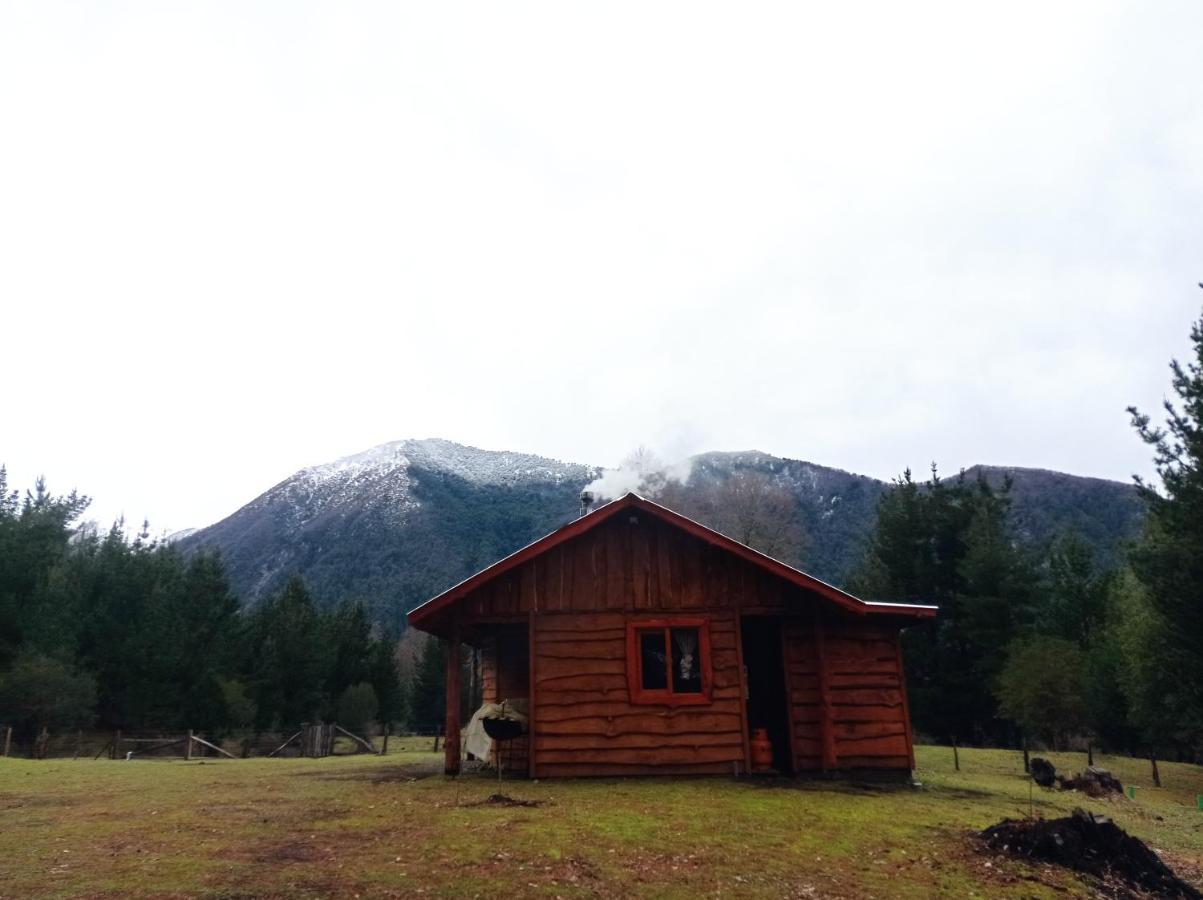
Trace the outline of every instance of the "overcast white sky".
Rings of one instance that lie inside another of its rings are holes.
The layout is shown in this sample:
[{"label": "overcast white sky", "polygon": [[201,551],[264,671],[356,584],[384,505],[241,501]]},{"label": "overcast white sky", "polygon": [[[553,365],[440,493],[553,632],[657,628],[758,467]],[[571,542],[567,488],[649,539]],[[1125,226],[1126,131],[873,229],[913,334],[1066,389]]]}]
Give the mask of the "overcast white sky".
[{"label": "overcast white sky", "polygon": [[1203,3],[681,4],[109,3],[0,2],[0,457],[19,487],[45,472],[54,488],[90,492],[97,518],[149,516],[156,530],[208,524],[298,469],[394,439],[431,436],[608,465],[642,442],[671,457],[709,449],[759,449],[883,477],[937,459],[948,472],[977,462],[1044,467],[1123,480],[1150,466],[1123,413],[1129,402],[1154,407],[1168,389],[1167,359],[1187,352],[1187,331],[1203,304],[1203,7]]}]

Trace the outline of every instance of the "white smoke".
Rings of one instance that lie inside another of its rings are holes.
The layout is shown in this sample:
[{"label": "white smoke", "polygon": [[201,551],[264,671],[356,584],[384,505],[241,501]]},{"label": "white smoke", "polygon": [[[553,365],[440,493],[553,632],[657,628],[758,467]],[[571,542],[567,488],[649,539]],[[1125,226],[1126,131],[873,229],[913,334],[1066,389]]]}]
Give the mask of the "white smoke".
[{"label": "white smoke", "polygon": [[622,461],[617,468],[604,470],[602,475],[586,486],[585,490],[592,492],[597,502],[609,501],[633,492],[649,499],[655,499],[669,483],[683,484],[688,481],[693,467],[692,457],[670,465],[664,464],[658,456],[648,448],[641,446]]}]

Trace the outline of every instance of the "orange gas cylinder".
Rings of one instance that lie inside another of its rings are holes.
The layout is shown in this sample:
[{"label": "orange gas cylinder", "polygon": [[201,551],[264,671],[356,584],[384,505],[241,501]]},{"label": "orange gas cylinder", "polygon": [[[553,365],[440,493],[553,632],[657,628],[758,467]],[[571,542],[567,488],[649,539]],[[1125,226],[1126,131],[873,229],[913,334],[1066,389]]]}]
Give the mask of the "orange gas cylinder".
[{"label": "orange gas cylinder", "polygon": [[773,746],[768,737],[766,729],[760,728],[754,730],[750,744],[752,765],[755,771],[763,771],[772,769],[773,759]]}]

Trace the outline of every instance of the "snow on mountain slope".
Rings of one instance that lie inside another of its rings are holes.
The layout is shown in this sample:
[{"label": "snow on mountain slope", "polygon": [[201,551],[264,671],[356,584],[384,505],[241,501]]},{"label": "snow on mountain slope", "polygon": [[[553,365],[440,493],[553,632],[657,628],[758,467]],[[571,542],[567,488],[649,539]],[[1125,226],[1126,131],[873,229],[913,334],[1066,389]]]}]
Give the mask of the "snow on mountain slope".
[{"label": "snow on mountain slope", "polygon": [[302,528],[319,517],[335,513],[349,505],[359,509],[366,503],[398,524],[422,502],[413,494],[413,470],[437,471],[476,485],[512,487],[533,482],[562,483],[579,481],[595,471],[587,467],[515,452],[482,450],[438,438],[390,442],[331,462],[302,469],[255,500],[244,509],[286,508],[285,524],[292,529]]}]

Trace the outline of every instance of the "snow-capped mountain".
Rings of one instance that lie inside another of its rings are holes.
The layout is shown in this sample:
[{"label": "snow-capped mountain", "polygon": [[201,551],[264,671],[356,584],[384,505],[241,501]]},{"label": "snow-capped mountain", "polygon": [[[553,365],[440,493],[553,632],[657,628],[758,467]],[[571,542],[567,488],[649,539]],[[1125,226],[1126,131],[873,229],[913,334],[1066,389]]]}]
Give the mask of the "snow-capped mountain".
[{"label": "snow-capped mountain", "polygon": [[[482,450],[439,439],[397,441],[295,473],[217,524],[175,539],[185,551],[209,546],[221,550],[235,588],[250,604],[277,590],[294,574],[302,575],[319,600],[330,603],[349,597],[365,600],[380,620],[399,624],[409,608],[577,516],[579,492],[602,473],[600,468],[513,452]],[[888,484],[866,476],[756,451],[703,453],[674,468],[690,491],[723,481],[738,471],[753,471],[768,477],[797,497],[799,524],[807,536],[802,566],[824,580],[840,584],[858,562],[875,520],[876,503]],[[1134,532],[1141,516],[1139,499],[1130,485],[1039,470],[980,467],[991,483],[1013,476],[1013,514],[1018,533],[1039,542],[1070,526],[1106,554]]]},{"label": "snow-capped mountain", "polygon": [[215,547],[222,552],[237,591],[251,603],[277,589],[293,574],[302,574],[318,596],[327,601],[354,595],[375,607],[383,618],[396,620],[413,604],[573,517],[577,509],[579,491],[598,474],[595,468],[519,453],[482,450],[439,439],[394,441],[335,461],[302,469],[225,519],[180,541],[182,548]]}]

